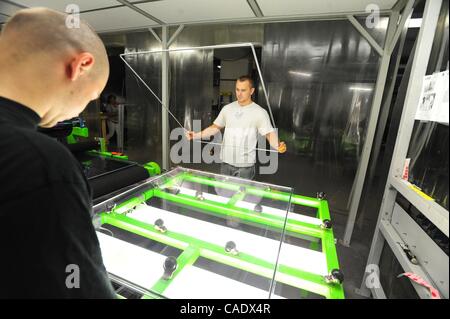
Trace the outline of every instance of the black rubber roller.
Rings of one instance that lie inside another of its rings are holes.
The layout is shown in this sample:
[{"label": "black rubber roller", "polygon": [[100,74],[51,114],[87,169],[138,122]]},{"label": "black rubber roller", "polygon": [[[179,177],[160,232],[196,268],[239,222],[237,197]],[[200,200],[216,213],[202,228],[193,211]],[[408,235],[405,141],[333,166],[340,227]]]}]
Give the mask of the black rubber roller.
[{"label": "black rubber roller", "polygon": [[132,165],[116,171],[89,179],[89,182],[93,191],[93,197],[94,199],[113,192],[118,190],[149,178],[148,171],[144,168],[140,166],[136,165]]},{"label": "black rubber roller", "polygon": [[82,142],[74,144],[70,144],[66,145],[69,150],[74,154],[87,151],[94,150],[99,148],[99,142],[97,141],[90,141],[86,142]]}]

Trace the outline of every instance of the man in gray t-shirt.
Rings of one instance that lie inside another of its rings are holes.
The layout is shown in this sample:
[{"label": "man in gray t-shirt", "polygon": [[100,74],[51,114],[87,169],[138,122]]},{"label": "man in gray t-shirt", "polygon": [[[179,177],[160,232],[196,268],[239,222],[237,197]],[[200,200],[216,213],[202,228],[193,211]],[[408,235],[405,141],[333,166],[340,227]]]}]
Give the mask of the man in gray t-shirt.
[{"label": "man in gray t-shirt", "polygon": [[207,138],[218,133],[221,129],[225,128],[220,158],[222,159],[221,172],[222,174],[240,177],[250,179],[254,179],[255,173],[257,134],[265,136],[272,148],[283,154],[286,150],[286,146],[284,142],[279,142],[275,131],[271,124],[267,111],[252,101],[251,97],[255,90],[252,79],[248,76],[241,76],[236,82],[236,93],[237,101],[224,106],[216,119],[211,126],[200,132],[195,133],[191,131],[187,133],[187,139],[198,139]]}]

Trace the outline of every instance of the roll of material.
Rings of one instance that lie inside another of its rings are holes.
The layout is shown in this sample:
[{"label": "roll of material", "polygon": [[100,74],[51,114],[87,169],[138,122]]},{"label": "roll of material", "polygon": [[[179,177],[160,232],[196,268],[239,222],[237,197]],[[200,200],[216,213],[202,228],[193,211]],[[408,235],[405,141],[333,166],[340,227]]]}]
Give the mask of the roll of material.
[{"label": "roll of material", "polygon": [[99,142],[97,141],[89,141],[87,142],[78,143],[74,144],[68,144],[66,145],[69,150],[73,153],[86,152],[84,151],[94,150],[99,148]]},{"label": "roll of material", "polygon": [[148,171],[144,168],[138,165],[132,165],[119,170],[114,171],[106,174],[91,178],[89,180],[93,193],[93,198],[95,199],[139,182],[149,178]]}]

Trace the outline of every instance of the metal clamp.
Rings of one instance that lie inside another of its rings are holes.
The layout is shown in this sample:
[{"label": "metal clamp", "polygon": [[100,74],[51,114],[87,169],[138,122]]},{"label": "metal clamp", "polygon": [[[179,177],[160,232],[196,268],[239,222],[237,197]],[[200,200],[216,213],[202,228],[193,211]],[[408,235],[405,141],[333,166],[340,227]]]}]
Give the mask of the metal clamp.
[{"label": "metal clamp", "polygon": [[416,256],[413,254],[411,250],[410,250],[408,245],[401,242],[397,242],[400,246],[404,252],[411,263],[415,265],[418,265],[419,263]]}]

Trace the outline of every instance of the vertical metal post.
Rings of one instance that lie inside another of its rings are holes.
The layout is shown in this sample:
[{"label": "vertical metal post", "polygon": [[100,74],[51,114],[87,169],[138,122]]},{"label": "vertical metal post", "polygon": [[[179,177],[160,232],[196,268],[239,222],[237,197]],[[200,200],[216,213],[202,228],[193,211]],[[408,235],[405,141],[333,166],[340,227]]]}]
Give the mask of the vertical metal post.
[{"label": "vertical metal post", "polygon": [[117,138],[117,142],[118,150],[121,152],[125,151],[124,150],[124,142],[123,144],[124,138],[123,139],[124,133],[124,109],[125,105],[123,104],[119,104],[118,109],[118,126],[116,134]]},{"label": "vertical metal post", "polygon": [[[366,271],[359,290],[361,294],[368,294],[369,289],[366,285],[366,280],[369,275],[368,268],[373,269],[373,265],[378,265],[385,240],[380,230],[380,225],[382,221],[390,221],[394,207],[397,191],[390,181],[392,177],[401,176],[402,170],[409,146],[414,124],[414,120],[419,101],[422,88],[423,79],[425,75],[433,42],[433,36],[435,32],[440,10],[442,4],[442,0],[426,0],[422,23],[415,48],[413,62],[400,123],[388,176],[388,180],[386,185],[375,231],[370,251],[367,262]],[[381,296],[385,296],[382,287],[370,287],[374,297]]]},{"label": "vertical metal post", "polygon": [[[366,135],[366,140],[363,149],[354,183],[349,214],[347,221],[344,237],[342,243],[346,246],[350,245],[351,238],[353,231],[357,213],[363,188],[368,164],[370,157],[373,142],[383,95],[391,56],[385,49],[382,56],[381,63],[377,78],[373,101],[369,119],[369,123]],[[385,48],[391,43],[397,27],[397,20],[390,18],[386,35]]]},{"label": "vertical metal post", "polygon": [[[162,109],[162,168],[168,170],[170,165],[169,160],[169,116],[167,108],[169,105],[169,52],[164,51],[160,54],[162,54],[162,104],[167,107]],[[169,33],[169,26],[162,26],[162,50],[166,50],[168,49]]]}]

